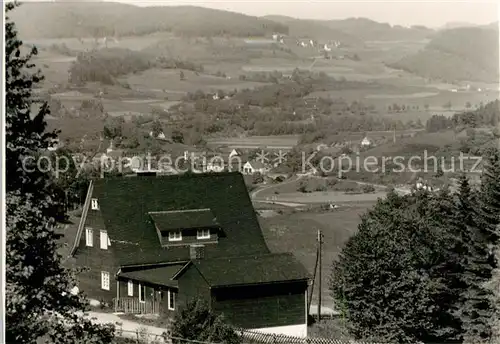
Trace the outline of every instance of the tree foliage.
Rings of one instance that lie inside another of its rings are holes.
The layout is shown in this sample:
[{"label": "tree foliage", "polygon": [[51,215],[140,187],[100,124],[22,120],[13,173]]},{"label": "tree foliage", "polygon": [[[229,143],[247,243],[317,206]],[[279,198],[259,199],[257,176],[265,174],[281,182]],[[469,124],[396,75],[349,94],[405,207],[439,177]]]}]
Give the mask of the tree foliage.
[{"label": "tree foliage", "polygon": [[193,300],[175,314],[169,333],[172,338],[172,344],[181,344],[185,342],[184,340],[178,340],[177,338],[215,343],[236,344],[241,344],[241,338],[229,325],[225,323],[223,316],[214,314],[202,300]]},{"label": "tree foliage", "polygon": [[[86,309],[87,303],[82,294],[72,292],[75,282],[72,273],[62,266],[60,257],[57,252],[57,242],[59,236],[54,229],[63,212],[61,207],[62,201],[53,174],[36,168],[36,161],[56,136],[57,132],[47,132],[44,117],[50,112],[46,104],[41,104],[38,113],[32,115],[31,106],[38,103],[31,91],[43,78],[38,72],[31,72],[34,67],[29,60],[38,53],[35,48],[25,54],[13,23],[7,19],[5,27],[6,53],[5,71],[6,75],[6,165],[7,170],[6,187],[6,319],[6,342],[11,343],[36,343],[41,341],[48,343],[110,343],[113,337],[113,327],[95,325],[77,313]],[[13,3],[7,3],[6,8],[7,14],[17,6]]]},{"label": "tree foliage", "polygon": [[487,157],[481,186],[479,190],[472,188],[465,176],[460,177],[458,192],[452,193],[446,189],[436,193],[417,191],[410,195],[400,196],[392,192],[383,200],[379,200],[373,209],[363,216],[358,233],[349,240],[333,267],[330,287],[336,302],[346,310],[350,330],[357,338],[383,340],[401,343],[411,343],[416,341],[450,343],[460,342],[473,343],[487,342],[493,336],[491,319],[495,316],[496,304],[492,290],[487,287],[498,264],[493,255],[498,244],[498,225],[500,221],[500,156],[498,151],[493,151]]}]

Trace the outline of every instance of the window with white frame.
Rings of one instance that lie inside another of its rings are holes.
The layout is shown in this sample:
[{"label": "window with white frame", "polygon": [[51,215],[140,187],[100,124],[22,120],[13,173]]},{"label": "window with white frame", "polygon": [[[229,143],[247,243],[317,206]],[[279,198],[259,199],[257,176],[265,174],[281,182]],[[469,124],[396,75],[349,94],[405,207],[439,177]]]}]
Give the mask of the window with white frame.
[{"label": "window with white frame", "polygon": [[198,230],[197,231],[197,239],[209,239],[210,237],[210,230],[208,229],[200,229]]},{"label": "window with white frame", "polygon": [[86,228],[85,233],[86,242],[86,246],[92,247],[93,245],[93,232],[92,228]]},{"label": "window with white frame", "polygon": [[102,271],[101,274],[101,288],[104,290],[110,290],[110,276],[109,272]]},{"label": "window with white frame", "polygon": [[132,297],[133,295],[134,288],[133,288],[134,286],[133,282],[129,280],[127,286],[127,295]]},{"label": "window with white frame", "polygon": [[171,241],[181,241],[182,239],[182,234],[180,230],[178,231],[170,231],[169,233],[168,240]]},{"label": "window with white frame", "polygon": [[107,231],[103,230],[101,230],[100,233],[100,248],[104,250],[107,250],[108,248],[109,239],[108,238]]},{"label": "window with white frame", "polygon": [[92,198],[91,201],[91,209],[94,210],[99,210],[99,208],[98,199],[96,198]]},{"label": "window with white frame", "polygon": [[143,302],[145,302],[145,298],[146,288],[144,285],[139,284],[139,302],[145,303]]},{"label": "window with white frame", "polygon": [[174,310],[175,308],[175,292],[171,290],[168,290],[168,309],[170,310]]}]

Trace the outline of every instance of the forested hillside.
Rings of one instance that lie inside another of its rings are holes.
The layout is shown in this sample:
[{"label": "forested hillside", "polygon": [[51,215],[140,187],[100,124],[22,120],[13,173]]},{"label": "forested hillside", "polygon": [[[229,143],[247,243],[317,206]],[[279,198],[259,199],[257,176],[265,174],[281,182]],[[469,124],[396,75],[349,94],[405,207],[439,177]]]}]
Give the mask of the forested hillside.
[{"label": "forested hillside", "polygon": [[421,26],[415,26],[408,28],[396,25],[392,26],[387,23],[381,23],[365,18],[349,18],[344,20],[338,20],[324,21],[323,23],[330,28],[343,31],[364,41],[387,41],[410,40],[422,40],[430,37],[434,34],[434,30]]},{"label": "forested hillside", "polygon": [[337,40],[341,42],[345,45],[353,46],[360,45],[364,42],[362,39],[346,31],[343,31],[329,26],[327,22],[323,21],[299,19],[283,16],[275,16],[274,15],[262,17],[277,22],[279,22],[288,27],[288,31],[290,36],[298,38],[310,38],[325,41]]},{"label": "forested hillside", "polygon": [[274,32],[289,33],[286,25],[269,20],[226,11],[189,6],[139,7],[117,3],[95,2],[71,2],[69,3],[28,3],[18,8],[12,15],[22,36],[28,38],[96,37],[142,35],[158,32],[171,32],[179,35],[190,36],[207,36],[226,35],[246,37],[270,35]]},{"label": "forested hillside", "polygon": [[497,82],[499,76],[498,63],[499,57],[498,30],[477,27],[473,28],[468,27],[446,30],[438,33],[423,50],[413,55],[404,58],[390,67],[405,70],[429,78],[441,79],[449,82],[465,80],[493,82]]}]

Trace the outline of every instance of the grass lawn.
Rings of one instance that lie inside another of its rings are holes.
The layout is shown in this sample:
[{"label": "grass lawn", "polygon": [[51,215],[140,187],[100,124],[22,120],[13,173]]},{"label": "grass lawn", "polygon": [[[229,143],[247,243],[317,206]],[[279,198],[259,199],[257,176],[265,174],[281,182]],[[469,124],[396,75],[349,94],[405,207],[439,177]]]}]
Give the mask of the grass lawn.
[{"label": "grass lawn", "polygon": [[[288,213],[281,215],[259,219],[265,239],[272,252],[293,252],[312,275],[314,271],[316,257],[317,237],[317,230],[321,230],[324,236],[322,274],[322,297],[326,306],[331,307],[333,302],[328,289],[328,284],[332,262],[337,258],[348,238],[354,234],[360,221],[360,215],[366,212],[374,203],[369,202],[344,206],[327,213],[307,212]],[[317,290],[314,290],[313,301],[317,300]]]}]

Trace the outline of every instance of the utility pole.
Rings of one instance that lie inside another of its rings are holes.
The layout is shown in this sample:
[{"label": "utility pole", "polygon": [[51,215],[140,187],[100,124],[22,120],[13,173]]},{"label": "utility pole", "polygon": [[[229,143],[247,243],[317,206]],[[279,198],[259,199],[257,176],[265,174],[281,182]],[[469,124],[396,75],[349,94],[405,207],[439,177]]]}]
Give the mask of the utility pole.
[{"label": "utility pole", "polygon": [[317,230],[318,251],[318,287],[319,285],[318,292],[318,323],[321,319],[321,303],[322,283],[322,258],[321,260],[322,252],[322,235],[321,230]]}]

